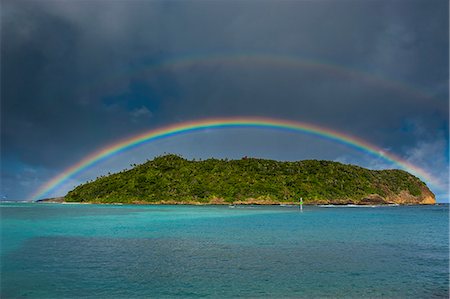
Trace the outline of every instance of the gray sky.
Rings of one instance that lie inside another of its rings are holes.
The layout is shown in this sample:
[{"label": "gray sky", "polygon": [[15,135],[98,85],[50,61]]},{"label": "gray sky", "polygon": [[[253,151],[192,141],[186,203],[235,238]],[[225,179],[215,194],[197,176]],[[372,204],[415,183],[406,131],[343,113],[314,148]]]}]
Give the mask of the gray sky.
[{"label": "gray sky", "polygon": [[[305,1],[35,1],[1,1],[1,196],[10,199],[25,199],[43,184],[94,151],[118,140],[165,125],[209,117],[246,115],[278,118],[312,123],[363,139],[424,169],[442,182],[443,188],[431,187],[440,200],[448,200],[448,98],[449,62],[448,1],[433,0],[347,1],[329,0]],[[201,132],[155,142],[113,158],[69,180],[64,188],[53,191],[52,195],[62,195],[73,186],[102,174],[128,167],[130,163],[142,162],[164,152],[175,152],[190,158],[255,156],[282,160],[329,159],[374,168],[393,166],[349,148],[311,137],[263,130],[235,129],[237,130]]]}]

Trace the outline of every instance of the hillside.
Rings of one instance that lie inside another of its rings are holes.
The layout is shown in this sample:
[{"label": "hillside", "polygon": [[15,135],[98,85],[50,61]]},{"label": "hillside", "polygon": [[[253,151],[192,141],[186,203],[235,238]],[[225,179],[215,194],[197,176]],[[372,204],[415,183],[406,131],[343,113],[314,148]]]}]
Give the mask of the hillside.
[{"label": "hillside", "polygon": [[270,160],[247,158],[239,160],[225,160],[211,159],[200,161],[190,161],[175,155],[168,155],[158,157],[141,165],[137,165],[132,169],[109,175],[81,185],[68,193],[65,197],[65,201],[109,203],[155,203],[178,204],[188,203],[192,204],[255,203],[264,204],[295,203],[301,196],[305,204],[381,204],[388,203],[411,204],[431,204],[435,202],[435,196],[424,183],[414,176],[402,170],[371,170],[356,166],[328,161],[307,160],[295,162],[281,162]]}]

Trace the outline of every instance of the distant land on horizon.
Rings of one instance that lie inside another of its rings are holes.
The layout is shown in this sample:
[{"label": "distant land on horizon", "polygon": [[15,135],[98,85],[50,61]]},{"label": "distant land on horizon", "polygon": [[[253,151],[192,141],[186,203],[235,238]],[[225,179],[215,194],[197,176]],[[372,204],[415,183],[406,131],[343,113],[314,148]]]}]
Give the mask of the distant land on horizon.
[{"label": "distant land on horizon", "polygon": [[166,204],[295,204],[302,198],[304,204],[360,204],[364,205],[381,204],[436,204],[435,196],[420,179],[405,171],[396,169],[384,170],[371,170],[357,166],[322,160],[308,160],[293,162],[283,162],[245,157],[239,160],[213,159],[190,161],[176,155],[169,154],[150,160],[131,169],[100,177],[75,188],[58,201],[94,203]]}]

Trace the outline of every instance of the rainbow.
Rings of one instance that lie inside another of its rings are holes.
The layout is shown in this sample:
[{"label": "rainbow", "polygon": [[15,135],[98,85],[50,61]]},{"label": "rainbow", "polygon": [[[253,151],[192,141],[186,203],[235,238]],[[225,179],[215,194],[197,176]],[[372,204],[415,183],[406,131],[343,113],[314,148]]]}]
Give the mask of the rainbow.
[{"label": "rainbow", "polygon": [[380,148],[361,139],[327,128],[302,122],[278,119],[257,117],[233,117],[229,118],[217,118],[200,120],[175,124],[152,130],[143,133],[120,141],[95,151],[44,184],[31,196],[32,201],[42,198],[62,185],[68,179],[78,174],[97,163],[125,151],[143,144],[149,142],[182,134],[209,129],[234,128],[255,128],[285,130],[293,132],[307,134],[340,143],[371,155],[382,158],[386,161],[394,164],[400,168],[408,171],[434,186],[439,186],[440,182],[422,169],[391,153],[387,153]]},{"label": "rainbow", "polygon": [[107,76],[100,82],[93,82],[92,90],[111,85],[116,85],[118,80],[125,78],[137,78],[155,75],[156,72],[166,70],[190,70],[198,66],[204,67],[230,66],[235,66],[240,67],[248,65],[257,66],[281,67],[287,69],[306,69],[331,75],[341,78],[341,77],[355,79],[398,92],[403,94],[408,95],[408,104],[412,101],[426,101],[440,111],[446,111],[445,101],[439,101],[429,94],[410,85],[392,78],[386,78],[381,75],[350,67],[330,62],[311,59],[305,59],[297,56],[291,55],[271,53],[230,53],[210,53],[194,55],[183,55],[154,61],[150,63],[142,63],[137,66],[132,67],[120,74],[111,76]]}]

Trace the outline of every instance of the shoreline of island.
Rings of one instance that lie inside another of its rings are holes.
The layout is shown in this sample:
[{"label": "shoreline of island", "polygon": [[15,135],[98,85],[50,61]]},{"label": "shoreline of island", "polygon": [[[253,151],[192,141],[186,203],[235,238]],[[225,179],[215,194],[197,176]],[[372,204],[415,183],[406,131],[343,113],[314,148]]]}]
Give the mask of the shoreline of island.
[{"label": "shoreline of island", "polygon": [[[63,196],[56,198],[51,198],[34,201],[36,203],[47,203],[70,204],[84,204],[119,205],[169,205],[192,206],[273,206],[286,206],[288,207],[293,206],[297,207],[300,206],[300,202],[295,202],[264,200],[251,199],[247,200],[240,200],[231,202],[220,199],[214,199],[208,202],[202,201],[186,201],[164,200],[151,202],[147,201],[117,202],[85,201],[87,202],[65,201]],[[363,207],[378,206],[390,206],[435,205],[440,203],[432,202],[399,202],[359,201],[359,202],[348,200],[340,200],[336,201],[324,200],[319,200],[315,202],[303,202],[302,206],[359,206]]]}]

